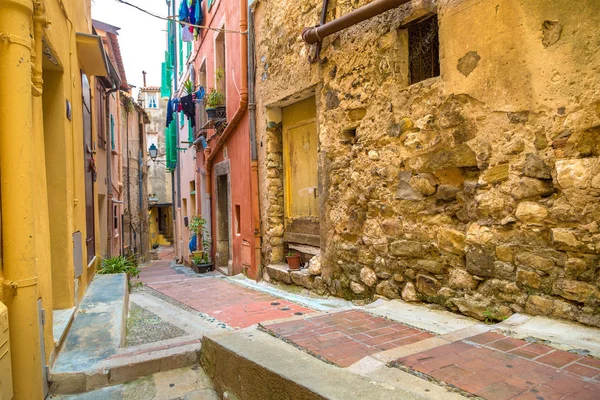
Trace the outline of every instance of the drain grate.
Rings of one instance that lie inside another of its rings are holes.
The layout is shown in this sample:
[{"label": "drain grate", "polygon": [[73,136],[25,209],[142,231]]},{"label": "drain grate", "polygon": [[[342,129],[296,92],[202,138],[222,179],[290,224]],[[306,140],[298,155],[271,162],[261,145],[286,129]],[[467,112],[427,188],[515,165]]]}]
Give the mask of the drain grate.
[{"label": "drain grate", "polygon": [[283,311],[287,311],[292,310],[288,307],[282,307],[284,308],[281,308],[279,309]]},{"label": "drain grate", "polygon": [[270,304],[270,305],[275,306],[280,305],[280,303],[278,302],[273,302],[271,303]]}]

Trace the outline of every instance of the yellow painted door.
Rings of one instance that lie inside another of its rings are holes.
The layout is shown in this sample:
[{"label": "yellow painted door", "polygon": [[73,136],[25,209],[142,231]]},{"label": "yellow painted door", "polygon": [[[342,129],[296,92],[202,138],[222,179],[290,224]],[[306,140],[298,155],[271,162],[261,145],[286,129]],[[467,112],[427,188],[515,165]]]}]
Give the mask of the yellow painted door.
[{"label": "yellow painted door", "polygon": [[284,187],[285,231],[289,241],[318,245],[319,227],[318,165],[318,143],[316,123],[316,107],[314,98],[310,98],[294,104],[283,109],[283,137]]}]

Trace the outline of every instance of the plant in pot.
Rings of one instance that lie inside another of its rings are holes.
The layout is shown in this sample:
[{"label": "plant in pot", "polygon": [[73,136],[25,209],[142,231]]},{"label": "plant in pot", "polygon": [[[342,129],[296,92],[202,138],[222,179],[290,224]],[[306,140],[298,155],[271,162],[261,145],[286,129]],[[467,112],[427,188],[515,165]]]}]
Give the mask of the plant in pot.
[{"label": "plant in pot", "polygon": [[286,261],[288,265],[288,269],[291,270],[299,270],[301,266],[301,254],[296,252],[290,251],[286,254]]},{"label": "plant in pot", "polygon": [[[110,258],[103,259],[101,265],[98,267],[97,272],[99,274],[116,274],[123,273],[127,274],[128,282],[130,288],[132,286],[129,280],[133,277],[138,279],[140,272],[137,262],[135,253],[126,257],[122,256],[118,256]],[[142,283],[137,283],[136,286],[137,286]]]},{"label": "plant in pot", "polygon": [[[213,86],[205,97],[205,103],[207,115],[209,119],[226,118],[225,95],[220,91]],[[218,68],[215,74],[216,86],[218,86],[219,81],[223,78],[224,72],[222,68]]]},{"label": "plant in pot", "polygon": [[191,218],[189,225],[190,230],[196,237],[196,244],[199,242],[198,238],[201,238],[202,242],[202,250],[198,250],[196,245],[196,249],[192,249],[192,267],[197,273],[206,272],[213,269],[213,265],[210,256],[210,240],[206,226],[207,221],[203,218],[196,215]]}]

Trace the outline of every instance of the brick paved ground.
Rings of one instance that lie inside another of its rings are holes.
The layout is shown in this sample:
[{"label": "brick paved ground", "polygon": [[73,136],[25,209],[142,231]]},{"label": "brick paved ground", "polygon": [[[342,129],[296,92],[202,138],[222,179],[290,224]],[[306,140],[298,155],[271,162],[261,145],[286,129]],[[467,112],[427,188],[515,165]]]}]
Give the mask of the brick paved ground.
[{"label": "brick paved ground", "polygon": [[278,336],[295,344],[341,367],[346,367],[358,361],[368,355],[412,343],[432,337],[432,334],[414,328],[363,312],[355,310],[351,310],[297,320],[263,325],[267,329]]},{"label": "brick paved ground", "polygon": [[300,313],[305,314],[314,311],[264,293],[245,288],[215,277],[221,274],[214,272],[196,276],[184,274],[169,266],[171,262],[167,260],[155,261],[151,266],[142,268],[138,281],[151,288],[184,304],[231,326],[238,328],[248,327],[259,322],[290,317]]},{"label": "brick paved ground", "polygon": [[399,359],[396,364],[401,365],[431,376],[441,381],[486,399],[493,400],[515,399],[524,400],[552,400],[556,399],[595,400],[600,399],[600,360],[550,348],[551,347],[512,338],[496,333],[489,332]]},{"label": "brick paved ground", "polygon": [[[311,310],[267,294],[242,287],[217,277],[215,272],[198,276],[183,273],[181,269],[171,268],[172,251],[168,248],[161,250],[162,260],[142,269],[139,280],[149,287],[233,327],[242,328],[258,323],[279,337],[319,357],[342,367],[349,366],[366,356],[417,342],[432,337],[432,334],[358,310],[334,312],[324,315],[311,315]],[[415,371],[488,400],[518,399],[523,400],[553,400],[557,399],[600,400],[600,360],[554,349],[544,345],[524,341],[489,332],[398,359],[394,364],[402,368]],[[293,316],[303,312],[304,318],[281,322],[272,321]]]}]

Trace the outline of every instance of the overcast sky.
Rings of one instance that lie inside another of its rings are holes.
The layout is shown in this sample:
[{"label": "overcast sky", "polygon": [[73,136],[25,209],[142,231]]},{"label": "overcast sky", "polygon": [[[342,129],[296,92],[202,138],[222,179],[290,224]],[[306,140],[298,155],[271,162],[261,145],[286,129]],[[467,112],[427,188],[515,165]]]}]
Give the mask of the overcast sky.
[{"label": "overcast sky", "polygon": [[[147,71],[147,86],[161,86],[161,64],[164,60],[164,55],[166,43],[166,22],[143,13],[129,6],[122,4],[115,0],[92,0],[92,18],[121,28],[119,32],[119,43],[127,77],[128,83],[139,87],[143,86],[143,80],[142,71]],[[165,0],[126,0],[129,2],[166,18],[168,10]]]}]

